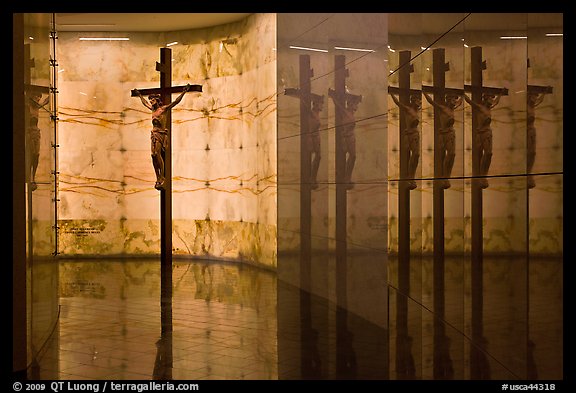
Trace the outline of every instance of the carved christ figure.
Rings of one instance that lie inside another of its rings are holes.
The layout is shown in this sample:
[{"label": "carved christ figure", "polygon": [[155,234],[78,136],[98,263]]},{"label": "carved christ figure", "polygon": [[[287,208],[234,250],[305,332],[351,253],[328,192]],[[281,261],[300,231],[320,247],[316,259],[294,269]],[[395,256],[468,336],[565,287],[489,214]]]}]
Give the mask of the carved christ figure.
[{"label": "carved christ figure", "polygon": [[[302,136],[305,138],[305,143],[312,158],[309,179],[305,180],[310,182],[311,186],[311,189],[318,189],[317,176],[321,158],[321,143],[319,131],[321,126],[321,121],[320,114],[323,110],[324,96],[312,93],[310,94],[311,108],[308,115],[308,133]],[[288,88],[284,91],[286,95],[293,97],[300,98],[300,93],[299,89]]]},{"label": "carved christ figure", "polygon": [[313,154],[310,178],[311,186],[312,189],[318,189],[317,176],[321,158],[321,144],[319,130],[321,125],[320,116],[323,106],[324,96],[320,96],[312,95],[312,106],[309,119],[309,126],[308,145],[311,150],[311,154]]},{"label": "carved christ figure", "polygon": [[355,113],[358,108],[358,104],[363,100],[361,95],[346,94],[345,103],[343,106],[336,97],[335,91],[329,88],[329,95],[333,100],[334,104],[341,109],[343,115],[342,120],[342,148],[346,157],[345,174],[344,181],[347,189],[351,189],[355,186],[351,179],[356,159],[356,147],[355,128],[356,124]]},{"label": "carved christ figure", "polygon": [[[478,111],[477,123],[473,126],[476,127],[476,139],[473,141],[475,150],[476,148],[479,156],[479,176],[487,176],[491,162],[492,154],[492,131],[491,127],[492,113],[492,109],[497,106],[502,94],[482,93],[482,101],[479,103],[475,102],[464,93],[464,99],[474,108]],[[486,178],[481,178],[480,183],[482,188],[488,188],[488,182]]]},{"label": "carved christ figure", "polygon": [[172,108],[181,102],[185,93],[189,91],[191,87],[190,84],[187,84],[180,95],[170,104],[164,105],[162,103],[160,94],[153,94],[149,95],[149,101],[144,98],[138,89],[133,89],[141,100],[144,106],[152,111],[152,123],[153,127],[151,131],[151,156],[157,179],[155,187],[158,191],[164,188],[165,177],[164,176],[165,170],[163,157],[168,139],[168,130],[166,126],[167,115]]},{"label": "carved christ figure", "polygon": [[455,118],[454,111],[461,105],[463,101],[462,97],[457,94],[451,93],[447,93],[445,96],[445,104],[440,103],[435,101],[429,94],[424,92],[424,96],[429,103],[439,110],[441,128],[439,131],[439,143],[441,151],[441,165],[442,171],[439,176],[446,179],[443,182],[443,188],[450,188],[450,183],[449,179],[454,164],[455,152],[455,131],[454,126]]},{"label": "carved christ figure", "polygon": [[[544,93],[528,92],[527,99],[527,171],[529,175],[531,173],[535,162],[536,152],[536,147],[535,108],[543,102],[545,95]],[[528,187],[531,188],[535,187],[534,177],[530,175],[528,177]]]},{"label": "carved christ figure", "polygon": [[401,137],[405,139],[405,146],[407,147],[408,161],[408,168],[407,177],[410,179],[408,183],[408,189],[416,189],[416,183],[414,179],[419,162],[420,150],[420,136],[419,129],[421,105],[421,97],[420,93],[410,94],[410,104],[403,104],[393,93],[391,96],[396,105],[404,112],[407,128],[401,131]]},{"label": "carved christ figure", "polygon": [[41,101],[42,93],[37,91],[32,91],[28,100],[29,116],[29,120],[26,137],[30,155],[30,164],[29,171],[30,187],[32,191],[37,190],[37,185],[35,181],[35,178],[39,162],[40,145],[41,137],[41,132],[38,126],[40,109],[46,106],[49,101],[49,96],[45,96],[45,100]]}]

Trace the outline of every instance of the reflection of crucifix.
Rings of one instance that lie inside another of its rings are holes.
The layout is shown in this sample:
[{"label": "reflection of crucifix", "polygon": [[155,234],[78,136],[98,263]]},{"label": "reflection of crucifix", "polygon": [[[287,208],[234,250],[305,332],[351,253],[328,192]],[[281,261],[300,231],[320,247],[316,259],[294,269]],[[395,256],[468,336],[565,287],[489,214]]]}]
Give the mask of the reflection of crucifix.
[{"label": "reflection of crucifix", "polygon": [[[465,99],[472,107],[472,176],[486,176],[491,162],[492,149],[491,111],[499,102],[500,97],[508,95],[508,89],[504,88],[488,87],[483,86],[482,77],[482,72],[486,67],[486,61],[482,59],[482,47],[473,47],[471,50],[471,71],[472,85],[465,85],[465,90],[471,93],[471,98],[464,94]],[[486,178],[482,178],[472,183],[485,188],[489,186]]]},{"label": "reflection of crucifix", "polygon": [[[456,133],[454,128],[455,118],[454,110],[462,104],[463,89],[447,88],[445,84],[445,74],[449,69],[449,64],[445,60],[445,49],[439,48],[433,50],[433,86],[422,86],[426,100],[434,106],[434,176],[435,180],[433,186],[433,221],[434,257],[433,274],[434,296],[434,351],[433,356],[434,366],[433,371],[435,379],[453,379],[454,371],[450,354],[450,340],[445,331],[445,229],[444,190],[450,187],[450,178],[455,156],[455,143]],[[433,99],[426,93],[431,91],[434,95]]]},{"label": "reflection of crucifix", "polygon": [[[410,191],[416,188],[414,178],[410,178],[410,151],[415,149],[414,141],[403,135],[403,131],[411,127],[408,123],[410,119],[405,110],[400,110],[400,179],[398,187],[398,293],[396,300],[396,327],[397,331],[396,338],[396,356],[395,361],[397,373],[400,379],[412,379],[415,375],[414,359],[412,353],[412,339],[409,334],[408,323],[408,294],[410,294]],[[415,71],[411,62],[411,51],[399,51],[398,87],[388,87],[388,93],[397,93],[399,103],[409,106],[411,97],[421,97],[420,90],[410,89],[411,79],[410,74]],[[410,146],[412,142],[412,150]]]},{"label": "reflection of crucifix", "polygon": [[300,308],[301,312],[300,331],[302,339],[301,355],[302,359],[302,377],[307,378],[319,378],[321,369],[319,358],[316,350],[305,344],[313,344],[317,337],[317,332],[312,326],[311,301],[311,263],[312,241],[311,233],[312,229],[312,204],[311,189],[316,188],[316,170],[312,174],[311,155],[315,151],[315,156],[319,161],[320,145],[319,138],[315,144],[314,139],[318,138],[319,118],[315,125],[312,119],[314,115],[311,107],[313,100],[313,95],[311,91],[311,79],[314,70],[310,67],[310,55],[299,55],[299,88],[285,88],[285,95],[299,98],[300,104],[300,244]]},{"label": "reflection of crucifix", "polygon": [[[487,186],[487,180],[483,178],[478,179],[474,178],[472,181],[471,204],[471,321],[472,339],[470,369],[472,379],[487,379],[490,375],[489,364],[483,351],[487,343],[483,333],[483,197],[482,192]],[[489,101],[482,105],[483,97],[493,100],[496,96],[508,94],[508,90],[504,88],[483,87],[482,72],[486,67],[486,63],[482,58],[482,47],[472,47],[471,52],[471,85],[465,85],[465,90],[471,92],[471,99],[464,95],[465,100],[472,105],[472,177],[487,175],[486,161],[491,155],[491,145],[490,114],[488,107]],[[481,146],[487,141],[488,146]],[[480,106],[485,105],[484,111]]]},{"label": "reflection of crucifix", "polygon": [[318,189],[317,176],[321,158],[321,144],[319,130],[321,125],[320,118],[320,112],[323,110],[324,96],[306,91],[308,89],[290,88],[285,88],[285,95],[293,97],[300,98],[302,107],[301,108],[301,137],[304,143],[301,150],[302,158],[302,184],[310,183],[310,189]]},{"label": "reflection of crucifix", "polygon": [[[171,94],[179,92],[183,94],[175,101],[175,105],[182,99],[182,95],[188,91],[202,92],[202,85],[172,86],[171,67],[171,49],[167,48],[160,48],[160,62],[156,62],[156,71],[160,71],[160,88],[140,89],[134,89],[131,93],[132,97],[143,95],[151,95],[151,101],[159,98],[164,108],[161,114],[160,123],[156,122],[155,113],[153,113],[153,122],[155,130],[166,141],[163,144],[162,154],[164,183],[159,185],[158,189],[161,191],[161,259],[163,263],[171,263],[172,247],[172,208],[171,193],[172,189],[171,152],[171,107]],[[152,148],[154,149],[155,136],[153,130],[152,141]]]}]

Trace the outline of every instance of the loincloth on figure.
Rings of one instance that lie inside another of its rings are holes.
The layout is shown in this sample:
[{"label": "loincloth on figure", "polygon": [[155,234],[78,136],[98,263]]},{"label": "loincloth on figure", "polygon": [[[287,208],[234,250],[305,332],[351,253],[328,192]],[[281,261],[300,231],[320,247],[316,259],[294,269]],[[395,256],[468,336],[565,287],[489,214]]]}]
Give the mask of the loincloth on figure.
[{"label": "loincloth on figure", "polygon": [[475,137],[476,146],[486,152],[492,152],[492,129],[489,127],[483,127],[478,129],[476,133],[476,139]]},{"label": "loincloth on figure", "polygon": [[415,152],[420,150],[420,139],[419,132],[418,128],[409,128],[404,131],[403,136],[405,143],[408,148],[408,150],[413,151]]},{"label": "loincloth on figure", "polygon": [[343,135],[341,142],[342,151],[349,153],[355,153],[356,147],[356,139],[354,134],[350,135]]},{"label": "loincloth on figure", "polygon": [[151,147],[153,151],[156,144],[160,144],[162,151],[165,151],[166,145],[168,141],[168,129],[154,128],[151,132]]},{"label": "loincloth on figure", "polygon": [[320,140],[320,136],[319,132],[311,132],[307,134],[306,135],[306,142],[309,147],[311,152],[315,152],[319,153],[320,151],[321,145]]},{"label": "loincloth on figure", "polygon": [[533,126],[529,126],[527,129],[527,149],[528,153],[535,153],[536,149],[536,128]]},{"label": "loincloth on figure", "polygon": [[29,151],[33,154],[39,154],[40,148],[41,132],[39,128],[37,127],[30,126],[27,130],[27,142],[29,147]]},{"label": "loincloth on figure", "polygon": [[454,152],[455,148],[455,132],[454,128],[450,127],[448,128],[444,128],[439,131],[439,138],[440,146],[446,151],[450,152]]}]

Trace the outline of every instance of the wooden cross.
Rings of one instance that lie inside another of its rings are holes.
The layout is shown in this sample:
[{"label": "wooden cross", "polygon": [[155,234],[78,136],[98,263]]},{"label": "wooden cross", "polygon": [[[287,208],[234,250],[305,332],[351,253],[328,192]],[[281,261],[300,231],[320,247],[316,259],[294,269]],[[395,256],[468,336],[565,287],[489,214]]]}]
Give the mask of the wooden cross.
[{"label": "wooden cross", "polygon": [[[471,211],[471,330],[473,343],[471,352],[470,369],[472,379],[482,379],[489,378],[490,371],[484,353],[481,349],[486,340],[483,334],[483,197],[482,193],[486,179],[475,178],[481,174],[479,149],[475,145],[477,138],[478,111],[472,106],[472,138],[473,142],[472,155],[472,168]],[[482,59],[482,47],[471,47],[471,85],[465,85],[465,90],[471,92],[473,102],[481,102],[483,93],[508,95],[508,90],[504,88],[487,87],[483,86],[483,77],[482,73],[486,68],[486,61]]]},{"label": "wooden cross", "polygon": [[313,94],[311,92],[311,78],[314,72],[311,68],[309,55],[299,55],[299,88],[285,88],[285,95],[299,98],[300,104],[300,223],[300,289],[299,293],[301,314],[300,326],[301,342],[301,374],[304,379],[320,379],[321,371],[320,363],[314,360],[318,358],[314,335],[315,331],[312,326],[311,295],[311,264],[312,240],[311,233],[312,229],[311,166],[311,149],[309,142],[311,106]]},{"label": "wooden cross", "polygon": [[[169,109],[166,118],[167,141],[163,155],[164,165],[164,174],[165,180],[164,187],[160,190],[161,196],[161,258],[162,264],[171,265],[172,257],[172,171],[171,115],[171,112]],[[156,62],[156,71],[160,72],[160,88],[136,89],[143,95],[160,94],[164,106],[172,103],[171,94],[184,91],[185,86],[172,86],[172,57],[170,48],[160,48],[160,62]],[[191,85],[190,91],[202,92],[202,85]],[[132,89],[131,96],[134,97],[138,96],[138,92]]]},{"label": "wooden cross", "polygon": [[289,88],[284,91],[286,95],[299,98],[300,102],[300,196],[300,248],[301,288],[309,291],[311,283],[310,273],[311,265],[311,194],[310,171],[311,167],[310,158],[310,148],[307,142],[307,136],[309,133],[309,118],[311,111],[311,78],[313,75],[313,71],[310,67],[310,55],[301,55],[299,58],[299,88]]},{"label": "wooden cross", "polygon": [[[408,296],[410,289],[410,183],[408,179],[409,147],[401,132],[407,128],[406,112],[401,110],[399,123],[400,157],[400,180],[398,184],[398,293],[396,304],[397,327],[395,364],[400,378],[405,379],[413,378],[415,374],[414,361],[411,350],[411,338],[408,333]],[[411,89],[411,79],[410,74],[414,72],[414,68],[411,62],[411,51],[399,51],[399,62],[401,66],[398,70],[398,87],[389,87],[387,92],[398,94],[400,103],[404,105],[409,105],[411,94],[421,94],[420,90]]]},{"label": "wooden cross", "polygon": [[449,71],[449,64],[445,60],[445,49],[438,48],[433,50],[433,86],[422,86],[423,91],[433,93],[434,119],[434,176],[435,180],[433,184],[433,227],[434,251],[433,268],[434,308],[435,317],[434,322],[434,366],[433,371],[435,379],[452,379],[454,374],[450,354],[450,342],[445,332],[445,230],[444,191],[450,183],[448,178],[452,162],[448,164],[446,160],[453,160],[453,157],[446,156],[455,152],[445,151],[442,141],[442,132],[446,132],[446,124],[442,124],[442,110],[446,110],[446,94],[458,95],[462,101],[463,89],[449,88],[445,86],[445,73]]}]

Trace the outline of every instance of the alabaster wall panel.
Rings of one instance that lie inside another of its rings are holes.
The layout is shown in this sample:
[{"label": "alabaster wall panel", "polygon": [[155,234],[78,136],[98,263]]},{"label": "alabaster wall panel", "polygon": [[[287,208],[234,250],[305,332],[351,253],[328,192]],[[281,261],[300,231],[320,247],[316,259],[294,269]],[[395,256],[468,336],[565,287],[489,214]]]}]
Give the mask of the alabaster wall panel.
[{"label": "alabaster wall panel", "polygon": [[[59,103],[61,121],[59,127],[60,157],[60,192],[59,219],[74,227],[93,227],[94,219],[101,223],[102,231],[85,231],[82,239],[65,232],[61,233],[63,254],[89,254],[95,251],[117,254],[157,254],[159,250],[159,194],[154,188],[155,176],[150,153],[150,111],[142,105],[139,98],[130,96],[130,89],[159,87],[159,73],[155,71],[155,64],[159,59],[159,48],[172,41],[179,41],[178,45],[172,47],[172,85],[201,84],[204,91],[187,93],[180,104],[172,110],[172,141],[173,211],[175,251],[180,254],[238,258],[273,265],[276,245],[267,235],[274,232],[276,197],[275,192],[261,192],[275,187],[275,140],[276,136],[275,107],[275,16],[271,14],[255,14],[239,22],[198,30],[158,33],[124,33],[131,41],[113,42],[87,42],[78,40],[80,34],[63,33],[59,43]],[[260,228],[253,235],[243,227],[254,224]],[[196,227],[201,228],[203,244],[196,239]],[[217,223],[218,230],[204,224]]]}]

